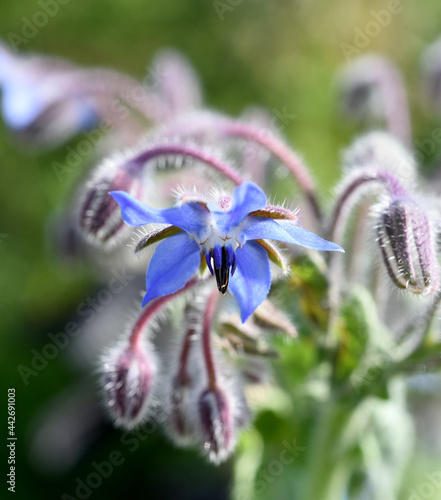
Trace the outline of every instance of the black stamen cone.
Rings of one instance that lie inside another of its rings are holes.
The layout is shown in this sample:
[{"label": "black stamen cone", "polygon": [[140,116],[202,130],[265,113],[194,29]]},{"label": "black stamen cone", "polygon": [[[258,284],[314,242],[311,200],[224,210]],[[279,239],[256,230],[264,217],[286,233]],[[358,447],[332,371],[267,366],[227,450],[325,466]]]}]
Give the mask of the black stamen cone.
[{"label": "black stamen cone", "polygon": [[218,290],[223,294],[225,294],[228,288],[229,278],[229,268],[227,264],[227,253],[225,247],[222,247],[222,258],[221,267],[217,269],[215,265],[214,265],[217,284]]}]

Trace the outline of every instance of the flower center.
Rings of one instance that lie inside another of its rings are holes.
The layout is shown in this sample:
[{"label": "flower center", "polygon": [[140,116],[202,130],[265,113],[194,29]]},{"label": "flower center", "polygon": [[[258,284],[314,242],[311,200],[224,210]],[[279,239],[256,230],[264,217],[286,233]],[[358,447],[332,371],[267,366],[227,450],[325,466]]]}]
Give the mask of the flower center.
[{"label": "flower center", "polygon": [[228,288],[230,273],[231,268],[231,276],[234,275],[236,264],[235,254],[231,246],[215,246],[208,254],[206,251],[205,255],[208,267],[212,275],[215,275],[218,289],[223,294],[225,294]]},{"label": "flower center", "polygon": [[221,268],[215,268],[215,273],[218,289],[222,294],[226,293],[228,286],[230,269],[227,263],[227,255],[226,248],[222,246],[221,253]]}]

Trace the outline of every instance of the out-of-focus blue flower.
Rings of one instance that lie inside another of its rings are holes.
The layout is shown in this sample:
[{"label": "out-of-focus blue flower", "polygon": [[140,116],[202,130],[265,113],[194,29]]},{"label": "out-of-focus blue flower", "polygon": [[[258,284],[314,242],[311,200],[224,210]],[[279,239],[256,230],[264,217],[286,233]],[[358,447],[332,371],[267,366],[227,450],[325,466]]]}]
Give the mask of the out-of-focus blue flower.
[{"label": "out-of-focus blue flower", "polygon": [[8,127],[17,132],[29,132],[37,143],[41,141],[39,135],[43,136],[41,140],[53,142],[61,141],[80,130],[92,128],[96,123],[98,118],[96,106],[94,101],[90,96],[83,94],[79,85],[74,85],[69,76],[78,69],[73,65],[53,58],[46,58],[35,56],[16,56],[0,43],[0,72],[1,112],[5,123]]},{"label": "out-of-focus blue flower", "polygon": [[225,293],[229,287],[241,310],[241,316],[243,323],[267,297],[271,282],[271,274],[268,253],[260,241],[266,239],[276,240],[302,246],[310,249],[330,251],[343,251],[341,247],[318,236],[296,225],[294,214],[290,221],[287,217],[287,210],[267,207],[267,198],[263,191],[252,182],[245,182],[236,188],[232,196],[220,196],[216,203],[191,197],[175,207],[162,210],[147,207],[123,191],[115,191],[110,193],[120,206],[123,220],[132,227],[153,223],[163,223],[173,226],[176,230],[166,229],[164,234],[171,234],[157,246],[149,265],[146,278],[146,292],[143,305],[160,296],[171,294],[183,287],[199,268],[201,261],[201,256],[205,256],[210,272],[215,275],[219,291]]}]

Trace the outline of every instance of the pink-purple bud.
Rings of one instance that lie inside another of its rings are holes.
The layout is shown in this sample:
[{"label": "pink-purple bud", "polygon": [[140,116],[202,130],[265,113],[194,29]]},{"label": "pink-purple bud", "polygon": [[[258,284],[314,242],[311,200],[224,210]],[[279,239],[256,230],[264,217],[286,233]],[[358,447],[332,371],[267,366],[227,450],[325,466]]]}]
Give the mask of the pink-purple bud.
[{"label": "pink-purple bud", "polygon": [[349,175],[355,170],[368,169],[384,170],[396,176],[404,186],[412,187],[417,182],[417,172],[416,159],[409,149],[389,133],[377,130],[364,134],[353,141],[351,145],[343,152],[343,164]]},{"label": "pink-purple bud", "polygon": [[170,435],[177,444],[182,445],[188,445],[194,441],[194,431],[190,416],[190,407],[193,390],[191,381],[183,378],[178,375],[173,380],[170,394],[169,395],[167,418],[167,429]]},{"label": "pink-purple bud", "polygon": [[204,444],[204,449],[213,463],[219,463],[225,460],[233,449],[235,437],[234,429],[233,412],[229,401],[225,393],[218,388],[208,388],[202,392],[198,404],[199,416]]},{"label": "pink-purple bud", "polygon": [[438,289],[439,281],[439,269],[436,256],[436,245],[434,231],[430,220],[426,212],[413,200],[409,198],[399,198],[392,200],[386,209],[382,211],[377,229],[378,241],[386,268],[393,282],[400,288],[405,288],[414,293],[432,294]]},{"label": "pink-purple bud", "polygon": [[358,121],[366,121],[379,120],[384,122],[389,132],[405,144],[410,144],[411,129],[407,98],[401,74],[392,61],[382,56],[374,54],[367,54],[348,64],[340,74],[340,86],[342,109],[344,113]]},{"label": "pink-purple bud", "polygon": [[146,415],[149,404],[152,384],[155,372],[155,365],[152,354],[142,347],[129,345],[122,350],[118,346],[104,365],[103,384],[105,403],[110,414],[117,424],[127,428],[137,425]]},{"label": "pink-purple bud", "polygon": [[202,101],[201,89],[197,75],[187,59],[181,53],[169,49],[161,51],[157,54],[153,62],[145,83],[159,94],[165,110],[167,111],[166,117],[171,118],[178,114],[201,107]]},{"label": "pink-purple bud", "polygon": [[87,184],[81,203],[79,213],[79,223],[82,231],[88,239],[103,246],[110,246],[122,234],[128,234],[128,229],[121,217],[119,206],[109,193],[109,191],[121,190],[127,192],[136,198],[140,198],[142,193],[142,183],[141,174],[138,168],[127,165],[122,166],[108,165],[104,164]]}]

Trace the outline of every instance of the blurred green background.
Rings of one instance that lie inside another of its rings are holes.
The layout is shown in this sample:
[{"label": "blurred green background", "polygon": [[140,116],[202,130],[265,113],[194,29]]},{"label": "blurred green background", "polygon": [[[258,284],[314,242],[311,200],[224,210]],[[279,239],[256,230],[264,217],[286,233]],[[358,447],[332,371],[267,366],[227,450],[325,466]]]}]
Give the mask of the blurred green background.
[{"label": "blurred green background", "polygon": [[[260,104],[275,114],[284,110],[296,117],[282,126],[286,138],[304,157],[316,177],[325,200],[329,199],[331,187],[339,175],[339,152],[354,135],[355,129],[343,121],[336,110],[335,71],[346,62],[340,43],[353,44],[356,28],[363,29],[372,18],[372,12],[384,9],[388,2],[381,1],[253,0],[223,0],[218,2],[194,0],[96,0],[85,2],[65,0],[56,15],[19,49],[64,57],[84,66],[112,67],[141,79],[156,50],[166,47],[176,48],[188,57],[199,74],[208,107],[236,116],[247,106]],[[60,184],[50,165],[55,160],[64,161],[65,145],[51,153],[37,154],[24,150],[15,143],[4,126],[0,126],[1,181],[0,186],[0,246],[1,334],[0,367],[4,399],[8,387],[15,387],[17,415],[17,498],[36,499],[60,498],[65,492],[75,497],[76,479],[86,477],[93,469],[92,463],[106,461],[113,450],[120,450],[126,459],[101,486],[90,494],[91,498],[226,498],[231,480],[229,463],[216,470],[195,454],[177,451],[156,433],[152,434],[133,452],[121,443],[121,434],[108,428],[72,469],[56,476],[42,470],[28,456],[31,429],[38,410],[76,381],[77,374],[60,355],[25,386],[17,371],[17,365],[29,365],[32,357],[31,349],[40,349],[47,341],[47,333],[61,331],[85,296],[93,294],[93,282],[87,269],[80,270],[56,262],[48,251],[47,224],[54,213],[67,198],[76,180],[75,174]],[[360,54],[375,51],[391,56],[403,71],[411,107],[415,139],[426,137],[434,125],[420,112],[419,77],[419,57],[425,46],[441,34],[441,3],[436,0],[420,2],[402,0],[401,9]],[[11,33],[21,34],[25,17],[29,19],[42,8],[36,0],[1,0],[0,35],[5,42]],[[0,497],[7,498],[4,480]]]}]

